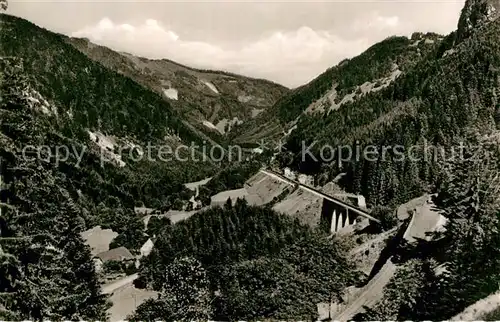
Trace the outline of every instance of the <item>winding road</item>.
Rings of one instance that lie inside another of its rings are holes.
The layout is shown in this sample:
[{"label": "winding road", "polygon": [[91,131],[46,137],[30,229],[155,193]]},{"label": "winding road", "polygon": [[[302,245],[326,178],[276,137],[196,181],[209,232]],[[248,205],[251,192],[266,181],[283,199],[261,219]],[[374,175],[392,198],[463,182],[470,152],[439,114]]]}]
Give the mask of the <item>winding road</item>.
[{"label": "winding road", "polygon": [[[364,287],[359,290],[359,296],[345,307],[334,319],[338,321],[346,321],[350,319],[358,313],[364,311],[364,307],[371,307],[379,301],[383,296],[384,288],[395,274],[397,267],[389,258],[379,271]],[[409,242],[413,242],[418,239],[428,239],[428,233],[434,231],[442,226],[446,221],[435,209],[431,201],[430,196],[423,196],[401,206],[407,208],[408,205],[413,205],[413,215],[404,233],[403,238]],[[318,190],[285,177],[282,175],[269,170],[261,169],[260,172],[276,179],[291,185],[297,185],[302,189],[314,194],[332,201],[344,204],[343,202],[325,194]],[[359,214],[368,218],[379,223],[379,220],[372,217],[360,209],[355,209]],[[414,203],[418,199],[423,201]],[[353,206],[345,204],[350,208]]]},{"label": "winding road", "polygon": [[[345,307],[338,315],[333,318],[337,321],[347,321],[355,316],[356,314],[364,311],[364,307],[371,307],[377,303],[383,296],[383,292],[384,288],[389,282],[397,270],[397,266],[389,259],[380,270],[370,281],[367,285],[363,287],[359,296]],[[444,223],[443,217],[435,210],[429,198],[425,203],[416,209],[406,230],[403,236],[408,242],[412,242],[418,239],[427,239],[427,233],[440,228]]]}]

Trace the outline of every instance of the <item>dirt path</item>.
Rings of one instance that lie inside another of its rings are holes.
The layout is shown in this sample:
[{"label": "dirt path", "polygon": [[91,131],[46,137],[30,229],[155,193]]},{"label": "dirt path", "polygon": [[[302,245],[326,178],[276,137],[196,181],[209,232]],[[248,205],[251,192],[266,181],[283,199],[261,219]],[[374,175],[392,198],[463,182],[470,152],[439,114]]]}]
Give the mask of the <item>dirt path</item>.
[{"label": "dirt path", "polygon": [[133,284],[127,284],[127,285],[117,290],[110,296],[110,301],[114,304],[107,311],[109,317],[109,321],[122,321],[125,319],[137,309],[137,307],[149,299],[154,299],[158,297],[158,293],[154,291],[135,288]]}]

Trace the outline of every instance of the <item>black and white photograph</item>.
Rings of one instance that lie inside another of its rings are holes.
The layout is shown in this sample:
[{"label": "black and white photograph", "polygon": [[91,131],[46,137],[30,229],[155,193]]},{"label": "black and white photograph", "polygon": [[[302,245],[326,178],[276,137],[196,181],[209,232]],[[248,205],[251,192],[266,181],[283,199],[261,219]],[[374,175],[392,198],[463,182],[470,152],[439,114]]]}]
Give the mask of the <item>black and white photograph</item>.
[{"label": "black and white photograph", "polygon": [[269,322],[300,321],[500,321],[500,0],[0,0],[0,321],[186,321]]}]

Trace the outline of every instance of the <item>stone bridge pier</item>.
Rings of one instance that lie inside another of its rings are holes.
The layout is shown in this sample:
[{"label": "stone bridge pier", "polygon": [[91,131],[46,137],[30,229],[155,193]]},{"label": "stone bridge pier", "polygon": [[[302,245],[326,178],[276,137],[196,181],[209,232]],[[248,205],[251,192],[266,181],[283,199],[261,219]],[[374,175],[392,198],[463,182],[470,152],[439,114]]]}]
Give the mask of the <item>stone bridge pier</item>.
[{"label": "stone bridge pier", "polygon": [[344,206],[324,198],[323,201],[321,217],[321,225],[331,233],[334,234],[343,228],[348,226],[355,225],[358,214]]}]

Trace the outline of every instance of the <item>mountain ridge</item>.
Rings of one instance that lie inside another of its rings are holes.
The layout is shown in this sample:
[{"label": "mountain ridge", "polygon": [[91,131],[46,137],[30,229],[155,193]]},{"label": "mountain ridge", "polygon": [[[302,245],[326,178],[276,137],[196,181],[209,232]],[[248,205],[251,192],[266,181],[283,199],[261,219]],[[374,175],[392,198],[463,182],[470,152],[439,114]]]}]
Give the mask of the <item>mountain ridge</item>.
[{"label": "mountain ridge", "polygon": [[198,129],[205,132],[212,132],[212,137],[224,136],[231,127],[251,119],[274,104],[273,103],[289,89],[271,81],[244,76],[222,71],[216,71],[193,68],[167,59],[151,59],[122,52],[116,52],[107,47],[94,44],[82,38],[67,38],[68,42],[91,59],[134,80],[143,86],[159,94],[173,106],[184,117]]},{"label": "mountain ridge", "polygon": [[[261,139],[279,141],[286,138],[287,134],[294,129],[298,120],[307,114],[321,112],[327,104],[329,110],[353,101],[363,96],[369,91],[378,90],[390,84],[398,75],[392,73],[397,70],[403,74],[414,65],[416,61],[423,59],[431,52],[434,47],[439,46],[444,37],[438,34],[430,32],[426,33],[416,32],[409,38],[402,36],[392,36],[372,45],[364,52],[357,56],[343,60],[338,64],[331,67],[308,83],[293,89],[279,99],[272,108],[267,110],[249,123],[238,128],[234,134],[236,142],[256,142]],[[327,98],[329,92],[333,95]],[[368,84],[370,88],[363,86]]]}]

